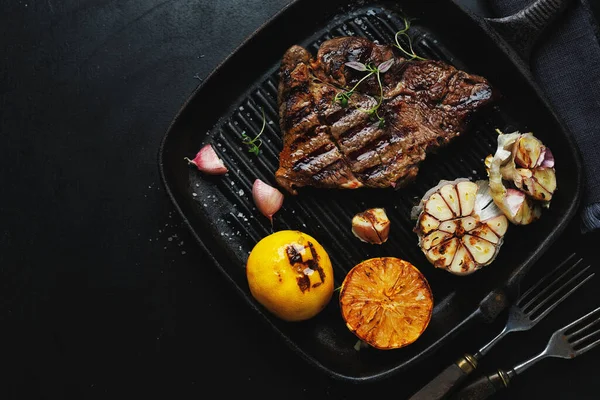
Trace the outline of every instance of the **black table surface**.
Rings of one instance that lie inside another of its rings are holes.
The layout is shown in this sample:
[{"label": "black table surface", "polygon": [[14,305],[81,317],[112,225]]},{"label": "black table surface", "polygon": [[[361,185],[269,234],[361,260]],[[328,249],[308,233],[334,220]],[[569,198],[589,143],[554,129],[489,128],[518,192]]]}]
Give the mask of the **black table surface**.
[{"label": "black table surface", "polygon": [[[290,349],[253,313],[200,251],[161,186],[157,161],[158,146],[174,115],[195,88],[241,41],[290,1],[286,0],[113,1],[109,0],[4,0],[0,24],[2,46],[0,126],[0,194],[0,354],[2,399],[127,398],[231,398],[238,396],[273,399],[345,399],[387,396],[400,400],[411,394],[464,351],[473,351],[502,328],[503,318],[463,334],[422,365],[381,382],[356,385],[333,380],[313,368]],[[598,350],[573,360],[546,359],[514,381],[512,388],[497,399],[596,399],[600,397]],[[598,303],[597,278],[532,331],[508,336],[486,358],[487,373],[498,367],[507,368],[541,350],[551,330]],[[574,221],[553,248],[530,272],[533,278],[564,254],[577,250],[600,272],[593,246],[600,244],[600,233],[581,236]],[[477,12],[486,12],[482,5],[474,1],[463,3]]]}]

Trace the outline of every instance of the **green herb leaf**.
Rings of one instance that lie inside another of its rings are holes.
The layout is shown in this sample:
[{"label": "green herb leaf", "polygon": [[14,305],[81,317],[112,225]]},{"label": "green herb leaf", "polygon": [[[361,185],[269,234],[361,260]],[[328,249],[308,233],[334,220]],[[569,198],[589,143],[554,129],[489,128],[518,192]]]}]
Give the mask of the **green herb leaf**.
[{"label": "green herb leaf", "polygon": [[259,156],[260,151],[260,147],[262,144],[262,140],[258,139],[263,133],[266,126],[266,120],[264,110],[265,109],[261,108],[262,114],[262,126],[260,131],[255,138],[252,138],[243,132],[241,135],[242,141],[248,148],[248,152],[252,153]]},{"label": "green herb leaf", "polygon": [[355,61],[349,61],[351,62],[346,62],[345,65],[355,70],[360,71],[367,71],[367,66],[362,63]]},{"label": "green herb leaf", "polygon": [[334,102],[335,102],[339,103],[343,108],[347,107],[349,103],[350,97],[353,93],[352,91],[348,91],[348,92],[338,92],[334,98]]},{"label": "green herb leaf", "polygon": [[[404,28],[395,33],[395,46],[406,56],[411,60],[417,59],[418,60],[425,60],[425,58],[418,56],[415,52],[412,46],[412,39],[407,33],[410,27],[410,21],[406,18],[404,18]],[[399,41],[399,37],[405,37],[408,43],[408,50],[401,45]]]},{"label": "green herb leaf", "polygon": [[379,127],[383,127],[384,121],[378,114],[377,112],[383,101],[383,86],[381,80],[381,73],[387,72],[394,62],[393,58],[382,63],[377,67],[370,64],[365,65],[361,63],[369,73],[359,80],[351,90],[346,92],[340,92],[335,95],[334,101],[339,103],[342,107],[346,107],[350,101],[350,96],[362,82],[371,76],[375,74],[380,91],[378,102],[374,107],[367,109],[357,108],[361,111],[369,114],[370,118],[374,120],[379,120]]},{"label": "green herb leaf", "polygon": [[378,67],[378,69],[380,73],[384,73],[388,71],[391,66],[393,65],[394,61],[394,59],[393,58],[381,63]]}]

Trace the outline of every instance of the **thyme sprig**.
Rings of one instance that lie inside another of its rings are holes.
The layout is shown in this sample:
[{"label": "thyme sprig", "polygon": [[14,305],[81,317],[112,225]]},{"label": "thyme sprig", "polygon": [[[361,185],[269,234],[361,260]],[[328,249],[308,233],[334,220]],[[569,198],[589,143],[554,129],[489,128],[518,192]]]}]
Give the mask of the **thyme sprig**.
[{"label": "thyme sprig", "polygon": [[338,92],[334,98],[334,102],[338,102],[342,107],[348,106],[351,97],[359,85],[375,73],[375,70],[370,64],[366,65],[359,62],[352,61],[345,64],[345,65],[360,72],[368,71],[369,73],[364,76],[355,84],[353,88],[347,91]]},{"label": "thyme sprig", "polygon": [[393,63],[393,59],[391,59],[381,64],[376,68],[376,72],[375,72],[377,79],[378,84],[380,91],[379,99],[376,105],[369,109],[365,109],[359,108],[359,110],[368,113],[372,118],[376,118],[379,122],[379,128],[383,128],[385,124],[385,119],[378,114],[378,110],[381,105],[383,101],[383,85],[382,85],[380,73],[388,70]]},{"label": "thyme sprig", "polygon": [[[406,18],[404,18],[404,28],[395,33],[395,46],[402,52],[411,60],[425,60],[425,58],[417,55],[414,50],[412,44],[412,39],[407,33],[410,28],[410,21]],[[408,43],[409,49],[407,50],[401,45],[399,41],[399,37],[405,37]]]},{"label": "thyme sprig", "polygon": [[352,95],[360,84],[368,78],[375,75],[377,80],[380,92],[378,100],[376,105],[368,109],[358,107],[359,110],[368,114],[373,118],[376,118],[379,122],[379,127],[382,128],[385,123],[385,119],[378,114],[378,110],[383,101],[383,86],[381,80],[381,73],[387,72],[394,62],[393,58],[382,63],[376,67],[370,64],[365,64],[355,61],[347,62],[345,65],[360,72],[369,72],[364,76],[355,84],[353,88],[347,91],[338,92],[334,98],[334,101],[339,103],[343,107],[347,107],[350,101]]},{"label": "thyme sprig", "polygon": [[259,149],[262,144],[262,140],[258,138],[263,134],[266,124],[266,120],[264,110],[265,109],[261,108],[262,114],[262,126],[260,132],[253,139],[244,132],[241,133],[242,138],[242,142],[248,147],[248,151],[256,155],[259,155],[260,149]]}]

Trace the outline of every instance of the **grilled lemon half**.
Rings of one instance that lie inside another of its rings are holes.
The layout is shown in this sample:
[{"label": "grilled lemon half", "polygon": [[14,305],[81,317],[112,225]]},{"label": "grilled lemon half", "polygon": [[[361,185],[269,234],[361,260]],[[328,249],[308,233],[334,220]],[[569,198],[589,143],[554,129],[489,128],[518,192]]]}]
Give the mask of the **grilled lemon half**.
[{"label": "grilled lemon half", "polygon": [[287,321],[302,321],[313,317],[323,310],[331,300],[334,288],[334,277],[332,265],[327,252],[317,240],[308,234],[295,230],[283,230],[271,234],[263,238],[255,245],[250,254],[246,266],[246,274],[251,293],[256,300],[277,317]]}]

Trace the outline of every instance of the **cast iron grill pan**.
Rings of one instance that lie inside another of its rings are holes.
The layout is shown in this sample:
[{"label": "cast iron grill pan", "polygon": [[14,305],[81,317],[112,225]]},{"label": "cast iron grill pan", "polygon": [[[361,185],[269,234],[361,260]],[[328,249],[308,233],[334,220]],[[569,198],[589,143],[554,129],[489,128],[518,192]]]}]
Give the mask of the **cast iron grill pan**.
[{"label": "cast iron grill pan", "polygon": [[[213,114],[207,104],[211,95],[218,92],[210,83],[226,77],[215,74],[195,93],[177,117],[166,136],[160,156],[164,182],[176,205],[200,243],[251,307],[271,325],[294,350],[316,367],[337,378],[358,381],[374,380],[401,370],[422,359],[474,320],[481,302],[493,290],[501,288],[526,269],[570,217],[571,209],[578,198],[578,172],[569,168],[570,146],[564,146],[565,136],[549,111],[545,110],[548,115],[524,112],[503,89],[502,81],[496,81],[483,70],[473,70],[468,60],[463,60],[427,22],[426,17],[414,19],[410,32],[416,53],[426,58],[441,60],[466,71],[486,76],[501,94],[501,98],[492,106],[482,110],[471,120],[467,132],[436,154],[430,154],[422,165],[416,181],[403,189],[330,190],[302,188],[297,196],[286,195],[283,207],[274,217],[273,225],[255,209],[251,192],[253,181],[257,178],[277,187],[274,177],[282,144],[277,112],[277,92],[280,51],[269,56],[274,62],[252,81],[248,81],[235,100]],[[402,349],[383,351],[371,349],[356,351],[354,347],[358,339],[346,328],[339,309],[337,290],[327,308],[314,319],[298,323],[283,322],[270,315],[250,295],[245,276],[245,263],[252,248],[264,236],[283,229],[297,229],[312,235],[326,248],[332,260],[337,288],[351,267],[366,259],[379,256],[394,256],[410,261],[425,274],[433,290],[435,307],[430,325],[418,341]],[[470,276],[458,277],[434,268],[420,251],[410,214],[424,193],[442,179],[469,178],[474,180],[486,178],[484,158],[495,150],[497,137],[496,128],[508,132],[533,130],[556,154],[559,189],[550,209],[534,227],[509,227],[502,250],[494,263]],[[365,4],[357,8],[341,9],[320,28],[303,39],[279,46],[285,48],[299,43],[315,54],[322,42],[336,36],[362,36],[380,43],[394,43],[394,33],[404,27],[403,13],[393,7]],[[389,240],[381,246],[362,243],[350,233],[352,215],[371,207],[384,207],[392,223]],[[208,177],[186,164],[183,157],[193,158],[199,147],[210,142],[230,170],[225,176]],[[259,157],[249,153],[242,140],[243,133],[254,138],[262,127],[262,110],[267,118]],[[575,179],[569,179],[565,174],[575,174]],[[229,59],[220,69],[226,69]]]}]

